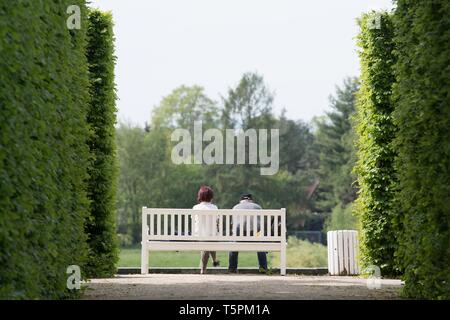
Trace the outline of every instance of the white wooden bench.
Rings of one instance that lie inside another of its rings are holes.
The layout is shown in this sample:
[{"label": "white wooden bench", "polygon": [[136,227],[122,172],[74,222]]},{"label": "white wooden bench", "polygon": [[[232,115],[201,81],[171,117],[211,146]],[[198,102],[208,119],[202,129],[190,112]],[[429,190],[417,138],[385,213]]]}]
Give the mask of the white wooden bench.
[{"label": "white wooden bench", "polygon": [[[233,210],[229,209],[209,210],[177,209],[158,209],[143,207],[142,212],[142,229],[141,274],[148,274],[149,270],[148,264],[150,251],[258,251],[280,251],[280,267],[281,275],[286,275],[286,209],[272,210]],[[194,218],[198,219],[199,226],[210,222],[211,230],[215,230],[216,235],[203,235],[194,231]],[[232,221],[239,221],[241,227],[237,230],[237,224]],[[260,232],[251,232],[251,226]],[[260,229],[257,229],[258,219],[260,223]]]}]

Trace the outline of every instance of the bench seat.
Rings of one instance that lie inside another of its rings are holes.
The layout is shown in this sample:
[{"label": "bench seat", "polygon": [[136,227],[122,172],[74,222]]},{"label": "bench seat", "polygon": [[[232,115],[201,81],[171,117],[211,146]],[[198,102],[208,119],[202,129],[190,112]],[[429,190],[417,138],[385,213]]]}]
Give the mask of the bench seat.
[{"label": "bench seat", "polygon": [[220,241],[214,242],[210,241],[206,242],[202,241],[147,241],[147,247],[149,251],[196,251],[194,250],[203,251],[281,251],[281,247],[279,242],[230,242]]}]

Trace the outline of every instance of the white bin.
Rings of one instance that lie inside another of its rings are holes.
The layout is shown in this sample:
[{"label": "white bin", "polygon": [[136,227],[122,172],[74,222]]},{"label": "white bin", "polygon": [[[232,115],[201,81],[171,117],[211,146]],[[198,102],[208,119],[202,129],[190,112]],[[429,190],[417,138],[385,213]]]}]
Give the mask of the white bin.
[{"label": "white bin", "polygon": [[359,274],[359,270],[357,262],[358,256],[358,233],[354,230],[338,230],[336,231],[328,231],[327,234],[328,258],[328,270],[330,275],[355,275]]}]

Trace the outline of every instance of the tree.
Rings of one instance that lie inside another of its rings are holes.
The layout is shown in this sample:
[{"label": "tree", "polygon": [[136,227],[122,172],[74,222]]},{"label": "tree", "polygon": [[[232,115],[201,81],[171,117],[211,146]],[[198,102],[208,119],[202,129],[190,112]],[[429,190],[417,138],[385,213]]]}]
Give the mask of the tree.
[{"label": "tree", "polygon": [[272,114],[274,97],[264,82],[263,77],[256,73],[248,73],[244,74],[235,88],[230,88],[225,99],[223,96],[223,107],[221,115],[222,128],[239,128],[243,129],[252,128],[270,128],[273,124],[273,116]]},{"label": "tree", "polygon": [[202,87],[198,86],[186,87],[188,86],[180,86],[172,91],[169,95],[163,98],[160,104],[153,109],[151,121],[151,128],[155,129],[162,128],[182,128],[192,130],[195,121],[202,121],[205,128],[216,127],[218,124],[218,109],[215,102],[206,96]]},{"label": "tree", "polygon": [[314,135],[312,132],[310,125],[300,120],[296,121],[286,118],[284,111],[283,111],[276,125],[280,131],[280,167],[294,174],[300,171],[304,173],[314,169],[317,164],[317,154],[314,149]]},{"label": "tree", "polygon": [[[222,98],[222,106],[220,112],[221,129],[225,138],[225,129],[238,129],[242,130],[253,129],[272,129],[275,120],[272,114],[273,102],[273,95],[267,87],[262,76],[255,73],[245,73],[235,87],[229,88],[226,96]],[[239,198],[239,195],[245,192],[249,192],[255,188],[261,180],[259,167],[253,164],[249,164],[249,140],[245,139],[245,164],[239,164],[213,165],[205,168],[207,175],[215,184],[219,193],[223,194],[220,205],[227,207],[232,207]],[[237,142],[234,145],[234,152],[235,158],[237,153]]]},{"label": "tree", "polygon": [[353,166],[355,162],[353,141],[354,137],[351,121],[352,116],[354,115],[356,99],[355,95],[359,87],[357,78],[345,78],[342,88],[337,86],[335,97],[330,96],[330,104],[332,111],[326,113],[325,117],[315,119],[316,131],[315,147],[317,151],[319,160],[317,172],[320,182],[319,188],[317,192],[316,205],[321,212],[330,213],[335,206],[339,204],[345,206],[353,201],[356,197],[356,189],[353,184],[355,177],[352,173]]},{"label": "tree", "polygon": [[162,207],[161,200],[164,196],[164,185],[161,178],[166,174],[166,166],[168,143],[166,134],[163,131],[153,130],[147,134],[143,128],[121,123],[117,129],[117,149],[120,167],[118,198],[118,228],[119,234],[131,235],[131,243],[139,243],[141,238],[141,231],[140,227],[141,221],[141,208],[144,206],[153,207]]}]

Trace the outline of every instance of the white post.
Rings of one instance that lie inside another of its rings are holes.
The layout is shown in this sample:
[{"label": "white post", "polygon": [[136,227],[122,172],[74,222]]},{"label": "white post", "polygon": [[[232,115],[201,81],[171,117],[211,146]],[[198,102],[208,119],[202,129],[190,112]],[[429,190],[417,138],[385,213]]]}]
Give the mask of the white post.
[{"label": "white post", "polygon": [[[286,209],[282,207],[281,212],[282,212],[281,219],[281,242],[280,261],[280,267],[281,275],[284,276],[286,275]],[[277,224],[276,226],[275,224],[274,228],[278,228]],[[277,221],[277,219],[274,220]]]},{"label": "white post", "polygon": [[147,216],[146,207],[142,207],[142,232],[141,253],[141,274],[148,274],[148,249],[147,245],[148,241],[148,235]]}]

